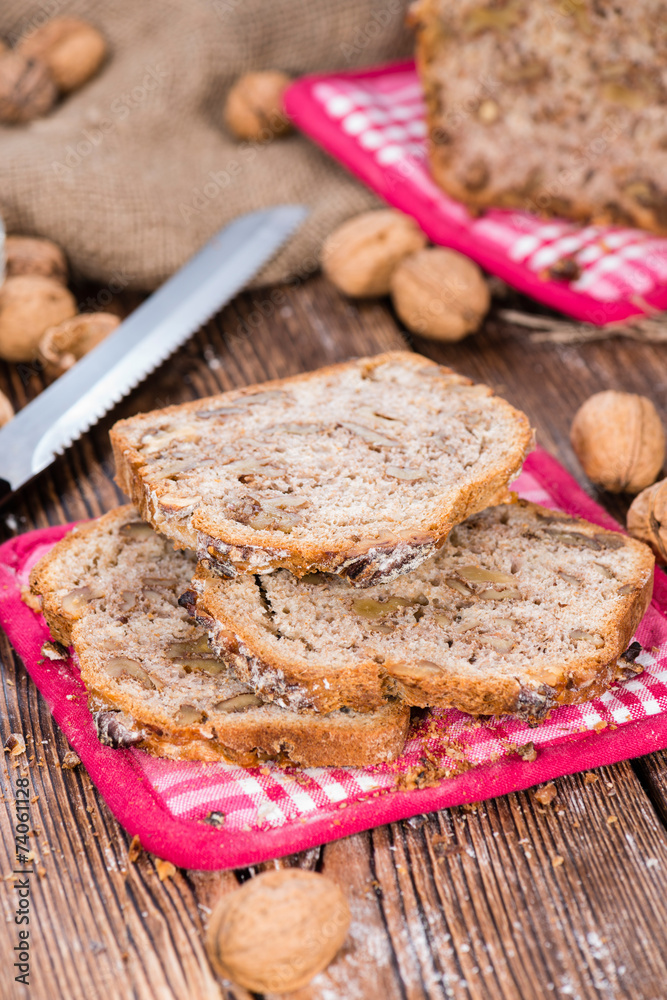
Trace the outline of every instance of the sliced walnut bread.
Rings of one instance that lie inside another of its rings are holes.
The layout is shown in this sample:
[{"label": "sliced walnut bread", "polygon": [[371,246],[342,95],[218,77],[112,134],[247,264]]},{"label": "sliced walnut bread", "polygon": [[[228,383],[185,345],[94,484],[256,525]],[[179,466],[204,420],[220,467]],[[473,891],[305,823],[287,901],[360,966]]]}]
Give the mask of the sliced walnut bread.
[{"label": "sliced walnut bread", "polygon": [[619,675],[618,658],[623,654],[651,599],[654,561],[649,548],[633,539],[521,501],[488,509],[454,528],[436,556],[390,584],[355,593],[337,576],[316,573],[298,580],[287,571],[222,580],[200,565],[192,593],[184,598],[196,605],[197,620],[207,628],[213,649],[232,664],[236,675],[252,685],[254,690],[286,707],[329,711],[344,706],[373,711],[387,698],[398,695],[412,706],[452,706],[474,714],[515,714],[539,720],[556,704],[583,701],[600,693]]},{"label": "sliced walnut bread", "polygon": [[310,766],[369,764],[394,759],[402,749],[409,721],[409,708],[394,702],[371,714],[337,711],[327,714],[301,714],[261,700],[210,651],[205,631],[193,624],[177,599],[189,586],[195,566],[193,554],[175,551],[171,543],[142,521],[135,509],[127,505],[71,532],[34,568],[31,578],[32,591],[41,595],[44,614],[55,639],[75,648],[101,740],[115,746],[138,745],[160,756],[208,761],[225,760],[250,765],[269,758]]},{"label": "sliced walnut bread", "polygon": [[667,35],[664,30],[665,5],[655,0],[615,3],[589,0],[555,3],[520,0],[416,0],[411,15],[417,29],[417,61],[425,92],[432,175],[445,191],[476,210],[504,206],[591,222],[638,226],[667,235],[667,148],[663,113],[667,99]]},{"label": "sliced walnut bread", "polygon": [[406,352],[390,352],[156,411],[118,422],[111,431],[119,482],[151,524],[181,546],[197,550],[199,557],[217,563],[217,572],[232,578],[237,572],[268,572],[284,566],[299,576],[317,569],[339,574],[359,587],[387,581],[411,570],[430,556],[453,526],[471,514],[508,498],[507,485],[518,473],[533,436],[526,417],[483,385],[478,385],[418,355]]}]

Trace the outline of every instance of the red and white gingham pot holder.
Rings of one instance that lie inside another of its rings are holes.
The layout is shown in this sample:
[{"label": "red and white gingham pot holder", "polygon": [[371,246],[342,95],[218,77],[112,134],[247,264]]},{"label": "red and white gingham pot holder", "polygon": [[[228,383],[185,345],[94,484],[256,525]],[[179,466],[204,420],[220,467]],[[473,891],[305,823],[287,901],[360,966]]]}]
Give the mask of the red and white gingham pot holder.
[{"label": "red and white gingham pot holder", "polygon": [[[0,546],[0,621],[56,719],[116,817],[150,851],[183,867],[209,869],[240,866],[300,850],[368,828],[431,810],[506,793],[561,775],[639,755],[667,746],[667,580],[658,570],[653,603],[636,633],[644,649],[639,660],[645,669],[638,677],[616,685],[603,696],[584,705],[560,707],[536,727],[509,717],[479,721],[456,710],[430,711],[414,726],[402,756],[396,764],[365,768],[293,769],[267,765],[246,770],[233,765],[182,763],[154,758],[139,749],[113,750],[98,743],[75,661],[50,661],[41,655],[42,643],[50,637],[42,616],[34,613],[20,600],[20,586],[26,584],[31,566],[72,526],[64,525],[22,535]],[[609,528],[618,527],[544,451],[531,454],[515,487],[524,498],[589,519]],[[402,790],[396,783],[421,762],[427,752],[432,763],[452,775],[425,789]],[[538,757],[529,763],[516,754],[516,748],[532,742]],[[225,815],[223,829],[216,829],[203,821],[211,810]]]},{"label": "red and white gingham pot holder", "polygon": [[[290,86],[284,99],[287,112],[297,126],[367,184],[389,204],[413,216],[432,242],[456,249],[477,261],[482,267],[524,293],[575,318],[597,324],[623,320],[634,314],[667,309],[667,240],[641,230],[607,226],[586,226],[560,219],[546,220],[527,212],[514,210],[491,210],[473,218],[464,206],[447,195],[430,178],[426,155],[427,131],[421,87],[413,63],[406,62],[367,70],[304,77]],[[567,256],[578,263],[580,275],[573,281],[553,280],[548,269]]]}]

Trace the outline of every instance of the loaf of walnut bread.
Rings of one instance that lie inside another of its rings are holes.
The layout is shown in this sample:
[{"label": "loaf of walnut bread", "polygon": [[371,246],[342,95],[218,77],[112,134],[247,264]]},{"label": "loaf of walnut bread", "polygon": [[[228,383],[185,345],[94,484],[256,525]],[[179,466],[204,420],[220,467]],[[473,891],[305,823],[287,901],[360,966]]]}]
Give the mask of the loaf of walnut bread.
[{"label": "loaf of walnut bread", "polygon": [[448,193],[476,210],[492,206],[516,207],[551,216],[562,216],[586,222],[632,225],[667,234],[667,130],[664,111],[667,100],[667,34],[663,31],[665,11],[660,0],[624,4],[583,0],[560,4],[520,0],[417,0],[410,13],[417,30],[417,60],[426,98],[433,179]]},{"label": "loaf of walnut bread", "polygon": [[211,652],[204,629],[193,624],[178,598],[189,586],[195,565],[193,554],[174,551],[173,545],[141,520],[135,509],[127,505],[71,532],[34,567],[31,578],[32,590],[41,597],[43,611],[55,640],[75,648],[100,739],[113,747],[139,746],[157,755],[177,759],[236,762],[247,767],[269,759],[309,766],[364,765],[392,760],[401,752],[409,723],[409,708],[395,702],[370,713],[335,711],[325,714],[300,714],[258,697],[246,684],[233,677],[226,665]]},{"label": "loaf of walnut bread", "polygon": [[287,568],[298,576],[316,570],[340,574],[359,587],[390,580],[413,569],[431,555],[452,526],[471,514],[508,498],[507,484],[518,474],[533,437],[527,418],[487,388],[411,352],[390,352],[140,415],[118,422],[111,431],[119,484],[132,498],[146,520],[180,546],[193,549],[223,576]]},{"label": "loaf of walnut bread", "polygon": [[453,529],[439,552],[408,575],[359,593],[331,574],[313,574],[298,580],[286,571],[224,580],[199,567],[192,596],[199,622],[208,629],[212,646],[254,690],[284,706],[330,711],[343,704],[373,711],[387,699],[399,696],[410,705],[452,707],[478,715],[514,714],[533,719],[543,718],[554,705],[586,700],[603,692],[627,665],[618,665],[651,598],[654,560],[648,547],[634,539],[522,501],[485,510]]}]

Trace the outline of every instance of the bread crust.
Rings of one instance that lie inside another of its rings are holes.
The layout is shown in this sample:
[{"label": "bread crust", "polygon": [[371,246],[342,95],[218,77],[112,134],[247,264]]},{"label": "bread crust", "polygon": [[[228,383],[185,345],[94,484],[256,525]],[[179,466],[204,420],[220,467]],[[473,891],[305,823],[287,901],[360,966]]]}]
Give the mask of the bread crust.
[{"label": "bread crust", "polygon": [[116,747],[130,745],[145,750],[154,756],[177,760],[235,764],[244,767],[254,767],[269,761],[300,767],[363,767],[396,760],[402,752],[410,722],[410,712],[398,702],[388,705],[369,726],[359,727],[339,712],[318,715],[310,713],[299,722],[293,718],[288,726],[284,715],[297,713],[274,713],[270,719],[239,721],[231,716],[224,727],[215,727],[211,735],[204,735],[198,727],[183,727],[170,731],[143,717],[130,698],[116,697],[109,689],[102,693],[91,685],[89,689],[89,706],[100,732],[100,715],[111,712],[117,715],[128,735],[128,743],[115,743]]},{"label": "bread crust", "polygon": [[[200,559],[217,564],[211,567],[223,577],[242,573],[263,573],[286,567],[298,577],[314,571],[330,572],[347,578],[354,587],[367,587],[379,582],[388,582],[426,560],[440,545],[452,527],[474,513],[509,499],[508,484],[519,474],[524,458],[533,445],[533,432],[525,415],[497,396],[487,386],[475,386],[481,395],[494,398],[494,406],[514,423],[514,437],[498,464],[474,482],[444,495],[437,512],[417,530],[389,526],[383,537],[357,538],[352,535],[334,543],[325,533],[310,540],[275,531],[253,530],[228,518],[214,517],[197,501],[190,509],[168,510],[163,499],[170,491],[163,481],[154,481],[146,470],[146,461],[131,439],[137,417],[117,422],[110,432],[116,466],[116,481],[140,510],[142,517],[180,546],[196,550]],[[224,393],[214,397],[166,408],[140,418],[160,421],[174,415],[195,414],[207,405],[230,405],[245,397],[335,375],[345,369],[359,368],[366,376],[381,365],[395,363],[447,377],[450,385],[472,386],[472,381],[411,352],[394,351]]]},{"label": "bread crust", "polygon": [[[547,682],[527,684],[506,673],[494,672],[484,676],[465,674],[436,664],[416,663],[408,650],[405,658],[388,657],[380,664],[374,659],[352,659],[344,670],[332,670],[325,660],[316,663],[298,655],[291,646],[281,657],[268,636],[235,617],[225,595],[225,582],[199,566],[192,591],[185,599],[207,631],[216,653],[231,664],[236,675],[279,704],[304,710],[329,711],[344,704],[360,711],[372,711],[389,698],[397,696],[414,707],[454,707],[473,715],[513,715],[538,720],[544,718],[555,705],[582,702],[600,694],[620,675],[617,664],[648,607],[652,595],[654,558],[646,545],[613,532],[606,532],[584,520],[567,518],[568,530],[592,537],[612,536],[633,551],[637,560],[630,593],[619,596],[616,614],[604,631],[604,645],[578,657],[555,674],[552,668]],[[537,510],[550,519],[551,512],[525,501],[517,502],[532,517]],[[443,647],[443,664],[448,649]]]},{"label": "bread crust", "polygon": [[[160,705],[149,709],[128,685],[113,679],[101,669],[100,643],[84,629],[86,616],[95,608],[96,597],[85,603],[63,602],[63,595],[71,590],[77,564],[83,554],[105,537],[117,536],[126,525],[136,525],[158,539],[161,547],[169,552],[169,543],[143,525],[136,510],[129,504],[72,530],[32,569],[30,580],[32,592],[41,595],[43,612],[54,639],[66,646],[73,645],[99,733],[106,745],[121,747],[137,746],[153,754],[181,760],[224,761],[250,767],[267,760],[302,766],[361,766],[395,760],[402,751],[410,721],[409,708],[398,701],[380,706],[372,718],[338,711],[328,714],[299,714],[270,703],[239,712],[213,713],[208,719],[190,725],[177,723]],[[159,564],[150,562],[150,572],[159,574]]]}]

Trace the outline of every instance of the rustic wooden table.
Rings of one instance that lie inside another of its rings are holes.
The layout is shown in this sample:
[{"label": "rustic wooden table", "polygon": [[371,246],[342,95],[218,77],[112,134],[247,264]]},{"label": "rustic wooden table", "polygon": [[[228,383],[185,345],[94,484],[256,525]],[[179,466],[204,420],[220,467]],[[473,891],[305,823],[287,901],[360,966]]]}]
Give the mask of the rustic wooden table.
[{"label": "rustic wooden table", "polygon": [[[316,868],[339,882],[349,898],[354,921],[348,942],[333,966],[297,995],[302,1000],[465,998],[469,1000],[534,1000],[552,996],[581,1000],[659,1000],[667,996],[667,753],[658,754],[556,781],[556,800],[543,808],[530,790],[469,807],[451,809],[373,830],[272,864]],[[12,809],[16,768],[5,757],[0,790],[0,901],[6,929],[0,936],[0,996],[39,1000],[206,1000],[248,997],[244,991],[217,981],[207,962],[201,938],[212,905],[249,873],[181,871],[161,884],[151,857],[127,863],[128,837],[113,818],[83,769],[60,769],[68,745],[5,638],[0,636],[2,671],[0,737],[22,731],[34,756],[29,769],[34,790],[32,847],[42,876],[33,880],[30,990],[13,982],[14,915]],[[113,482],[108,430],[113,418],[253,382],[286,375],[350,357],[406,345],[386,303],[347,303],[320,277],[276,292],[262,291],[240,297],[108,417],[0,512],[3,535],[100,514],[122,500]],[[480,335],[450,347],[414,340],[417,350],[495,388],[531,416],[541,443],[583,482],[568,441],[569,423],[578,405],[593,391],[619,387],[651,396],[666,420],[667,362],[662,348],[621,339],[567,347],[535,343],[525,332],[490,317]],[[0,385],[20,406],[41,389],[41,378],[28,368],[0,368]],[[625,500],[597,497],[616,517],[624,517]]]}]

